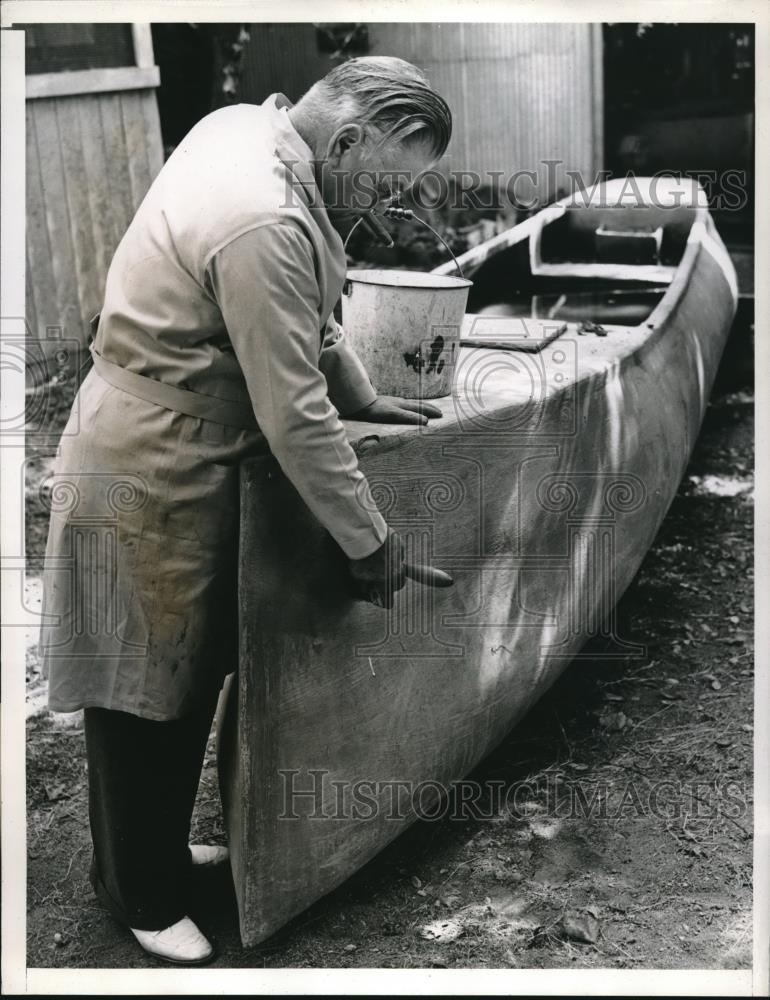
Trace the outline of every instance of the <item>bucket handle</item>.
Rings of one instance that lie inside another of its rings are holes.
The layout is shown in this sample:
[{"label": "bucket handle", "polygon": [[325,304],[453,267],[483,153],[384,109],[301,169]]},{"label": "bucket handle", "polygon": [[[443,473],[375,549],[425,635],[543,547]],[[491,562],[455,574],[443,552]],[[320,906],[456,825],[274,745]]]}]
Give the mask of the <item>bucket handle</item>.
[{"label": "bucket handle", "polygon": [[[428,223],[417,215],[410,209],[406,209],[399,206],[390,206],[384,210],[383,215],[392,220],[410,220],[414,219],[430,230],[443,245],[452,258],[460,277],[464,279],[464,275],[458,260],[448,244],[441,234]],[[351,228],[344,243],[344,250],[346,250],[349,241],[353,233],[359,225],[365,221],[365,216],[361,215]],[[366,216],[374,216],[375,212],[369,211]],[[347,288],[343,288],[343,294],[348,294]]]}]

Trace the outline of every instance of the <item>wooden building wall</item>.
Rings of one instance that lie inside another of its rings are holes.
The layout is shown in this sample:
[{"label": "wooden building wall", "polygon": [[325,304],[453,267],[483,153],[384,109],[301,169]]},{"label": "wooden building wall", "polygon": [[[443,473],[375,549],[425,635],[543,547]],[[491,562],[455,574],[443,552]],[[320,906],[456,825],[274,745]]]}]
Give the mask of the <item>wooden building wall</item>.
[{"label": "wooden building wall", "polygon": [[[28,77],[27,127],[28,211],[28,322],[35,335],[44,339],[48,327],[61,327],[65,337],[86,338],[88,319],[98,310],[111,254],[164,159],[155,94],[158,79],[148,27],[133,25],[137,66]],[[501,171],[505,177],[518,170],[538,170],[537,194],[543,201],[555,197],[566,168],[591,174],[602,165],[601,27],[595,24],[369,23],[369,53],[398,55],[422,66],[454,111],[454,135],[443,165],[447,170]],[[243,59],[239,101],[258,102],[279,89],[295,100],[336,63],[319,46],[317,28],[311,24],[253,24]],[[563,161],[559,177],[543,168],[546,160]],[[527,197],[532,190],[527,180],[520,190]]]},{"label": "wooden building wall", "polygon": [[[63,337],[86,343],[89,319],[99,310],[110,259],[129,222],[164,160],[155,94],[157,75],[145,67],[126,90],[118,87],[132,68],[102,71],[102,88],[94,71],[27,76],[26,129],[27,209],[26,257],[27,261],[26,315],[30,332],[43,342],[52,340],[58,327]],[[55,340],[45,348],[46,356],[56,352]],[[120,74],[114,78],[116,89],[111,89],[109,72]]]},{"label": "wooden building wall", "polygon": [[[579,170],[592,176],[603,161],[602,37],[600,24],[572,23],[368,23],[369,53],[395,55],[413,62],[425,70],[434,86],[447,100],[454,113],[454,134],[443,166],[451,170],[498,171],[538,170],[538,194],[541,199],[553,198],[563,181],[564,169]],[[294,100],[336,64],[320,51],[315,26],[307,24],[251,24],[251,40],[244,53],[240,100],[258,102],[278,89]],[[555,178],[543,166],[545,160],[562,160],[563,166]],[[520,189],[528,198],[532,188],[526,180]]]}]

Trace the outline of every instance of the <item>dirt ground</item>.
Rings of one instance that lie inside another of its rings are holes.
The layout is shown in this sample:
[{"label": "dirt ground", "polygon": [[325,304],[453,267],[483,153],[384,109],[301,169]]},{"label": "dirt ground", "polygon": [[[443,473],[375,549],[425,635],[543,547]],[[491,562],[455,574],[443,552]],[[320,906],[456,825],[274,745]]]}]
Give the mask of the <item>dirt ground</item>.
[{"label": "dirt ground", "polygon": [[[753,394],[746,383],[716,389],[695,452],[669,515],[619,610],[624,636],[647,645],[648,657],[628,660],[589,658],[575,662],[525,720],[473,774],[476,781],[531,785],[517,812],[501,811],[492,818],[418,823],[330,896],[322,899],[267,942],[247,950],[241,948],[228,868],[198,874],[195,917],[218,945],[220,967],[555,968],[749,968],[752,954],[752,822]],[[156,965],[93,899],[87,878],[90,857],[82,718],[36,713],[28,723],[28,963],[29,967],[134,968]],[[194,842],[224,842],[212,740],[203,773],[193,831]],[[29,523],[32,555],[39,553],[46,527],[33,501]],[[31,692],[41,688],[33,649],[27,667]],[[33,479],[45,469],[45,455],[36,455],[30,468]]]}]

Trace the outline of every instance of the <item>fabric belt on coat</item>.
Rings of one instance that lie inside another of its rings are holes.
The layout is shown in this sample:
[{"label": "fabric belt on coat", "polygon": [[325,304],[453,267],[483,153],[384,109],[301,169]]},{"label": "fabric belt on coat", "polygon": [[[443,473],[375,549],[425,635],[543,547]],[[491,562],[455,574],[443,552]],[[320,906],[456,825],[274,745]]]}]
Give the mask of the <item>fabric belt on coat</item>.
[{"label": "fabric belt on coat", "polygon": [[96,371],[108,383],[130,394],[176,412],[226,426],[244,430],[259,430],[256,418],[249,404],[231,400],[227,400],[177,387],[126,369],[105,359],[92,344],[90,349]]}]

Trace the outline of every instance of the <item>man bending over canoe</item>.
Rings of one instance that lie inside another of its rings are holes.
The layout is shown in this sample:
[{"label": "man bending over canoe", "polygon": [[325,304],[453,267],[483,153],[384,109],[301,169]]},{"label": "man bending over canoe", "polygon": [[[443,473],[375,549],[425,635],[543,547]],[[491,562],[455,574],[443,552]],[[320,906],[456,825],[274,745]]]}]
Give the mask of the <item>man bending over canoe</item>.
[{"label": "man bending over canoe", "polygon": [[442,414],[432,405],[379,396],[332,315],[347,269],[342,239],[355,220],[355,172],[416,176],[444,153],[451,135],[451,113],[418,69],[396,58],[364,58],[342,63],[293,106],[280,94],[258,106],[243,104],[216,111],[197,124],[170,157],[144,199],[113,257],[92,350],[94,366],[83,382],[59,448],[46,563],[43,650],[52,711],[84,710],[93,855],[91,880],[98,897],[152,955],[184,965],[210,961],[214,948],[187,914],[190,867],[226,858],[226,849],[188,845],[190,821],[206,743],[223,678],[236,667],[237,624],[238,465],[244,458],[270,450],[307,505],[344,551],[356,584],[388,605],[405,580],[403,545],[377,512],[339,417],[384,422],[423,423]]}]

